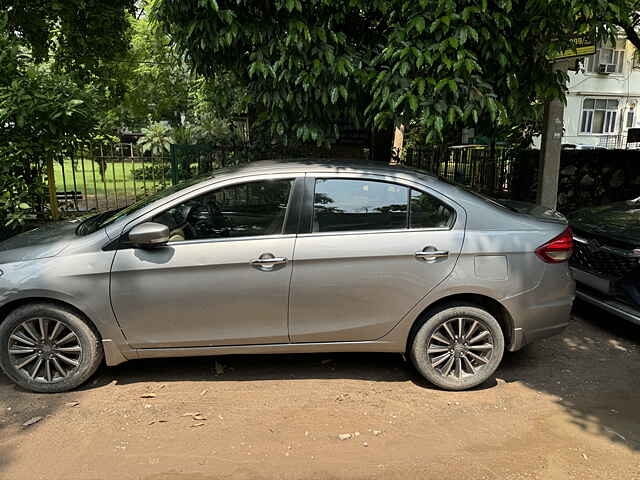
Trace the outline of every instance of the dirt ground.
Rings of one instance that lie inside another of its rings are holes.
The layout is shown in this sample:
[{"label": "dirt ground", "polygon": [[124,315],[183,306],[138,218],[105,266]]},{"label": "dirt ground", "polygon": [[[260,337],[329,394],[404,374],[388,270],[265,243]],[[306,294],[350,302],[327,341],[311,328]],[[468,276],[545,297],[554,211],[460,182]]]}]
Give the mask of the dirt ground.
[{"label": "dirt ground", "polygon": [[[187,480],[240,479],[432,478],[485,479],[640,479],[640,328],[585,307],[564,334],[538,343],[506,357],[493,382],[473,391],[455,393],[439,391],[420,379],[399,355],[379,354],[254,356],[138,361],[100,370],[95,380],[77,392],[53,395],[36,395],[19,390],[0,374],[0,479],[102,479]],[[39,422],[23,427],[33,417],[44,417]]]}]

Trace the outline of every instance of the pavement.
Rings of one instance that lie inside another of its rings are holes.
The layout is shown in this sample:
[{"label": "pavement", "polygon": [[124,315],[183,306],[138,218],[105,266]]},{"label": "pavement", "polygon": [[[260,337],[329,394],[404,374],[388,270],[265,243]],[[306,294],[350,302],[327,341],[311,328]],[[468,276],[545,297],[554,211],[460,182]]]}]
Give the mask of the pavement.
[{"label": "pavement", "polygon": [[0,373],[0,480],[68,479],[216,480],[221,479],[409,479],[593,479],[640,480],[640,328],[584,306],[575,312],[574,320],[564,334],[536,343],[515,354],[507,354],[493,381],[468,392],[441,392],[420,378],[399,354],[342,354],[214,357],[134,361],[111,368],[103,367],[85,387],[65,394],[39,395],[20,390]]}]

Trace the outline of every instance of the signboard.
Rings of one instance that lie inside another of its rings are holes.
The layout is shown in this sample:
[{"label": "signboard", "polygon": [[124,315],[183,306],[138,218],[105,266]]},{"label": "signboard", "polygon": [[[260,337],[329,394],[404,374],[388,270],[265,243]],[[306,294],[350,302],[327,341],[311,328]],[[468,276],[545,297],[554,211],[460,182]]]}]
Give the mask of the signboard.
[{"label": "signboard", "polygon": [[596,53],[596,45],[594,41],[584,38],[575,38],[571,40],[572,47],[549,57],[550,60],[561,60],[592,55]]}]

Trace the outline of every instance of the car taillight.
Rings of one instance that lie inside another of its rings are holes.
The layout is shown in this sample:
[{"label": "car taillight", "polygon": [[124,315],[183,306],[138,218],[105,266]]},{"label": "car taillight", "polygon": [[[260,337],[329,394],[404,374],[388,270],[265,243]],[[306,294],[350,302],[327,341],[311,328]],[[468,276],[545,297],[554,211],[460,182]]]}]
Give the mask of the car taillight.
[{"label": "car taillight", "polygon": [[568,227],[559,235],[543,245],[537,248],[535,252],[545,263],[560,263],[569,260],[573,252],[574,243],[571,229]]}]

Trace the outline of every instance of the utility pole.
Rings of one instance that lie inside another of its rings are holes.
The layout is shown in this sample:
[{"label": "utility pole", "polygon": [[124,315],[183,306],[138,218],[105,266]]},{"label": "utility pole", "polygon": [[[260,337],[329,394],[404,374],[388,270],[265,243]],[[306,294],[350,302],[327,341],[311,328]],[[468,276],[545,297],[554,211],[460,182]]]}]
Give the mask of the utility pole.
[{"label": "utility pole", "polygon": [[[561,99],[557,98],[546,103],[544,109],[543,129],[538,174],[537,203],[547,208],[555,209],[557,205],[559,178],[562,143],[564,110],[564,104]],[[553,70],[567,72],[570,61],[554,61]]]}]

